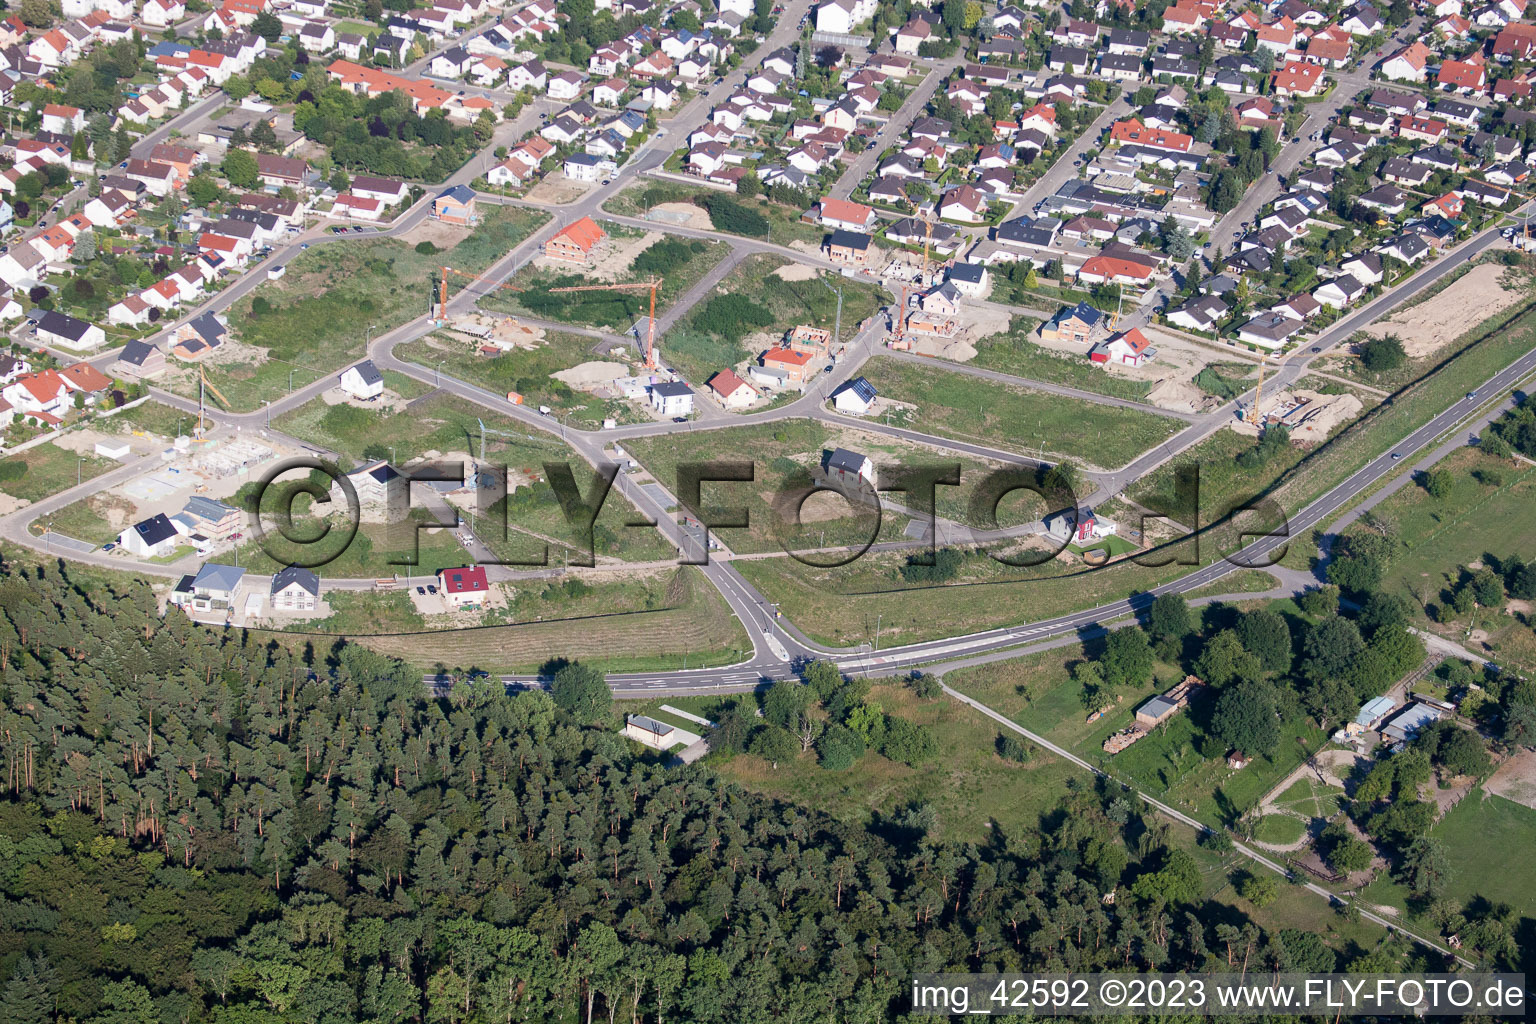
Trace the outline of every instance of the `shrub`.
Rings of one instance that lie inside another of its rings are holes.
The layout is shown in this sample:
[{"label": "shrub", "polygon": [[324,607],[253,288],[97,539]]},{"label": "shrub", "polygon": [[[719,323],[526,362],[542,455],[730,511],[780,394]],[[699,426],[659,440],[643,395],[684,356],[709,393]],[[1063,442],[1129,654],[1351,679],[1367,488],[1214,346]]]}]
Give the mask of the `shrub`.
[{"label": "shrub", "polygon": [[18,459],[9,459],[0,462],[0,482],[14,481],[20,479],[27,473],[28,467],[27,463]]},{"label": "shrub", "polygon": [[767,309],[745,295],[735,294],[719,294],[713,296],[692,314],[692,322],[696,328],[735,342],[751,331],[769,327],[774,321],[774,317]]},{"label": "shrub", "polygon": [[1392,334],[1368,341],[1361,349],[1360,354],[1362,365],[1371,372],[1378,373],[1398,369],[1407,362],[1407,356],[1400,340]]},{"label": "shrub", "polygon": [[955,578],[964,562],[964,556],[958,550],[951,548],[942,548],[934,553],[932,565],[923,564],[918,560],[926,556],[918,555],[909,556],[908,561],[901,569],[901,575],[907,583],[939,583],[946,582]]},{"label": "shrub", "polygon": [[429,256],[433,255],[441,251],[439,247],[429,240],[424,240],[416,244],[415,251],[418,255]]},{"label": "shrub", "polygon": [[712,194],[696,200],[709,214],[713,228],[723,232],[751,236],[767,236],[770,226],[769,221],[761,214],[743,204],[734,198],[723,194]]}]

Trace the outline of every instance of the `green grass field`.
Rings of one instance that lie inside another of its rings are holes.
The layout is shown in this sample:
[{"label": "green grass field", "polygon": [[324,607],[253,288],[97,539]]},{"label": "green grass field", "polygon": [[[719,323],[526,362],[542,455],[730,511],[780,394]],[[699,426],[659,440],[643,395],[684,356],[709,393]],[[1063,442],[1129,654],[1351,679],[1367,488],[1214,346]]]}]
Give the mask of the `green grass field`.
[{"label": "green grass field", "polygon": [[867,363],[862,372],[884,397],[917,405],[917,412],[908,422],[915,429],[962,440],[1018,451],[1036,452],[1106,469],[1121,466],[1175,434],[1183,423],[1174,419],[996,383],[944,370],[941,366],[918,365],[887,358],[876,358]]},{"label": "green grass field", "polygon": [[34,502],[74,487],[77,483],[92,479],[117,465],[115,461],[91,454],[83,456],[49,442],[0,459],[0,490],[13,497]]},{"label": "green grass field", "polygon": [[317,543],[309,545],[287,541],[270,522],[261,544],[253,539],[241,546],[235,562],[256,574],[270,575],[299,559],[334,554],[335,558],[316,570],[331,578],[353,578],[374,579],[406,574],[425,575],[436,573],[439,569],[465,565],[471,558],[448,529],[413,530],[416,525],[429,526],[434,521],[426,511],[416,511],[408,522],[392,525],[363,523],[348,543],[338,531],[334,544]]},{"label": "green grass field", "polygon": [[[643,218],[652,207],[666,203],[692,203],[702,194],[711,194],[683,184],[663,181],[632,185],[605,202],[602,208],[613,214]],[[768,227],[766,240],[782,246],[797,242],[808,242],[819,245],[827,232],[819,226],[804,223],[799,218],[804,211],[759,199],[737,200],[741,205],[753,211],[766,220]],[[711,220],[716,231],[763,239],[764,233],[748,234],[732,222],[716,217]]]},{"label": "green grass field", "polygon": [[872,553],[840,568],[815,568],[787,558],[740,561],[735,567],[774,602],[806,634],[828,645],[854,645],[873,641],[878,626],[882,647],[952,636],[1003,626],[1018,625],[1121,598],[1189,571],[1177,565],[1149,569],[1127,561],[1085,571],[1081,562],[1054,560],[1032,568],[1014,568],[984,557],[968,559],[954,582],[939,585],[906,583],[898,572],[906,557],[900,553]]},{"label": "green grass field", "polygon": [[[122,526],[114,526],[108,515],[109,510],[117,510],[120,521],[129,522],[135,510],[132,501],[107,494],[93,494],[64,507],[46,520],[52,530],[75,539],[99,545],[115,539],[121,531]],[[30,526],[30,533],[41,536],[43,521],[35,521]]]},{"label": "green grass field", "polygon": [[[524,292],[494,291],[481,302],[485,308],[518,312],[566,323],[624,332],[639,318],[649,314],[649,293],[643,290],[552,293],[551,289],[599,283],[582,271],[540,269],[529,263],[508,282]],[[723,243],[660,235],[636,256],[634,264],[613,283],[633,283],[659,274],[664,284],[657,291],[656,308],[658,316],[727,255],[730,247]]]},{"label": "green grass field", "polygon": [[[375,336],[427,313],[437,268],[445,264],[468,273],[480,273],[539,227],[548,217],[540,212],[505,206],[489,208],[478,225],[445,251],[429,255],[418,253],[411,244],[391,238],[320,245],[293,258],[283,279],[265,282],[229,309],[230,333],[244,344],[264,351],[262,357],[244,361],[208,365],[209,380],[229,399],[236,411],[247,412],[287,393],[291,371],[295,388],[329,375],[362,355],[369,327]],[[196,396],[196,379],[166,385],[188,396]]]},{"label": "green grass field", "polygon": [[1303,820],[1289,815],[1271,814],[1261,818],[1254,829],[1253,838],[1258,841],[1278,845],[1289,845],[1301,839],[1305,832],[1306,824]]},{"label": "green grass field", "polygon": [[690,379],[702,382],[720,368],[736,366],[760,353],[743,346],[743,340],[755,331],[777,338],[796,325],[812,325],[831,331],[836,327],[838,298],[835,289],[842,290],[842,339],[852,336],[858,323],[874,313],[889,297],[877,284],[859,279],[846,279],[827,274],[803,280],[786,280],[776,272],[786,266],[799,266],[780,256],[759,253],[743,260],[668,333],[662,344],[666,361]]},{"label": "green grass field", "polygon": [[921,701],[907,687],[884,683],[872,686],[868,699],[890,713],[931,729],[938,746],[937,758],[914,769],[869,752],[847,772],[829,772],[818,765],[814,750],[776,766],[759,757],[744,754],[716,764],[718,772],[747,789],[825,811],[858,827],[892,815],[913,804],[928,803],[938,812],[940,836],[959,842],[985,842],[994,837],[989,823],[995,823],[1007,837],[1027,834],[1040,826],[1042,816],[1053,809],[1065,793],[1065,779],[1081,773],[1074,766],[1037,750],[1026,764],[1007,762],[996,753],[997,726],[974,710],[949,698]]},{"label": "green grass field", "polygon": [[101,431],[130,434],[137,431],[168,439],[172,439],[193,429],[197,416],[151,400],[140,405],[117,413],[110,417],[96,419],[91,426]]},{"label": "green grass field", "polygon": [[[413,405],[409,411],[389,412],[343,405],[329,406],[317,399],[275,421],[278,429],[335,450],[361,463],[365,446],[374,445],[392,449],[391,457],[398,465],[407,463],[430,451],[480,457],[480,420],[490,429],[514,435],[510,438],[490,434],[485,439],[486,460],[528,477],[543,479],[545,462],[569,465],[578,486],[587,494],[593,477],[592,468],[552,435],[538,433],[510,418],[496,416],[457,397],[442,392]],[[500,510],[491,508],[480,520],[470,513],[478,535],[503,557],[526,557],[529,549],[527,534],[553,539],[559,545],[569,545],[575,538],[552,490],[543,482],[532,488],[518,488],[511,497],[505,519],[512,536],[502,537]],[[672,556],[676,550],[649,527],[628,527],[623,524],[641,519],[637,510],[615,491],[609,493],[595,527],[597,555],[631,561],[647,561]],[[557,550],[551,555],[557,565],[561,556]]]},{"label": "green grass field", "polygon": [[[272,634],[298,641],[315,634],[332,635],[331,625],[347,626],[344,635],[381,653],[401,659],[428,672],[438,665],[502,672],[531,672],[553,658],[579,659],[610,671],[661,670],[735,663],[750,654],[751,641],[718,594],[694,567],[679,567],[646,593],[655,593],[655,607],[633,608],[634,590],[625,598],[597,583],[582,604],[552,605],[552,614],[516,623],[387,635],[353,631],[365,614],[358,606],[345,609],[345,619]],[[417,629],[398,606],[400,594],[387,596],[396,606],[392,622],[407,629]]]},{"label": "green grass field", "polygon": [[621,400],[601,400],[586,392],[576,391],[550,375],[591,360],[630,362],[592,351],[597,339],[587,336],[550,330],[536,348],[521,347],[493,356],[481,355],[473,340],[441,331],[396,347],[395,356],[426,368],[441,368],[444,372],[497,393],[515,391],[523,395],[526,406],[548,405],[561,419],[586,430],[599,426],[606,417],[625,422],[641,417],[632,403]]},{"label": "green grass field", "polygon": [[1071,387],[1133,401],[1145,400],[1151,382],[1123,378],[1095,366],[1082,357],[1059,353],[1041,346],[1034,339],[1040,322],[1030,317],[1014,316],[1007,331],[992,335],[977,342],[973,365],[1024,378]]},{"label": "green grass field", "polygon": [[[751,460],[757,477],[752,484],[706,484],[706,502],[747,508],[751,526],[745,530],[720,530],[721,541],[736,552],[781,551],[772,503],[776,495],[799,476],[820,465],[823,450],[841,446],[861,452],[879,464],[890,465],[902,460],[912,464],[961,463],[961,487],[938,487],[938,516],[964,520],[970,491],[965,484],[980,479],[987,468],[975,460],[837,426],[801,419],[757,425],[671,434],[626,442],[625,448],[675,494],[678,464],[714,460]],[[801,513],[804,529],[793,534],[795,548],[816,547],[867,540],[869,523],[852,515],[845,500],[830,494],[808,500]],[[879,539],[898,539],[907,520],[904,516],[887,511],[882,514]]]}]

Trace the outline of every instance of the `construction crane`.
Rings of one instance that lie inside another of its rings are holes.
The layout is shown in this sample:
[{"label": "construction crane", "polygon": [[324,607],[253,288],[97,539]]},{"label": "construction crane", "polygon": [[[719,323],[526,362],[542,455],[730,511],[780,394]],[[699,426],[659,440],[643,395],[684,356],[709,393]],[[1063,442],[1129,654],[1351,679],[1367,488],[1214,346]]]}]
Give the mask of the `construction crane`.
[{"label": "construction crane", "polygon": [[663,282],[661,278],[655,276],[645,281],[620,284],[574,286],[549,289],[550,294],[592,291],[627,291],[650,290],[650,299],[648,334],[645,347],[645,361],[647,369],[655,371],[657,367],[655,336],[657,291]]},{"label": "construction crane", "polygon": [[205,413],[205,390],[210,391],[225,409],[230,408],[231,403],[207,378],[204,368],[200,365],[198,369],[199,373],[199,385],[198,416],[196,428],[196,441],[203,441]]},{"label": "construction crane", "polygon": [[1248,422],[1255,425],[1259,425],[1261,421],[1261,414],[1260,409],[1263,393],[1264,373],[1267,362],[1263,353],[1260,354],[1259,376],[1256,388],[1254,401],[1249,413]]},{"label": "construction crane", "polygon": [[[440,283],[438,293],[438,322],[446,322],[446,306],[449,295],[448,279],[450,274],[465,278],[472,284],[482,280],[482,276],[470,274],[447,266],[442,266]],[[499,288],[522,293],[525,289],[503,282],[492,282]],[[465,285],[466,290],[471,285]]]}]

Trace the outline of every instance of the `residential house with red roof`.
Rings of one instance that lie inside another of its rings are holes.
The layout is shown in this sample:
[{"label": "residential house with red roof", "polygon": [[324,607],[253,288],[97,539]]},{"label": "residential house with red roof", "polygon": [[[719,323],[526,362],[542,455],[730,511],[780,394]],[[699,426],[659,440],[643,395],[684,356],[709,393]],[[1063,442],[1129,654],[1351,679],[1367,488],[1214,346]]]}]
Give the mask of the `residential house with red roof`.
[{"label": "residential house with red roof", "polygon": [[1480,58],[1472,61],[1448,60],[1442,63],[1436,80],[1438,85],[1447,91],[1465,95],[1478,95],[1486,92],[1488,79],[1486,66]]},{"label": "residential house with red roof", "polygon": [[441,569],[437,574],[439,589],[446,604],[453,610],[481,608],[490,593],[485,567],[477,566]]},{"label": "residential house with red roof", "polygon": [[607,235],[591,217],[584,216],[547,240],[544,249],[545,258],[569,263],[584,264],[590,261],[596,248]]}]

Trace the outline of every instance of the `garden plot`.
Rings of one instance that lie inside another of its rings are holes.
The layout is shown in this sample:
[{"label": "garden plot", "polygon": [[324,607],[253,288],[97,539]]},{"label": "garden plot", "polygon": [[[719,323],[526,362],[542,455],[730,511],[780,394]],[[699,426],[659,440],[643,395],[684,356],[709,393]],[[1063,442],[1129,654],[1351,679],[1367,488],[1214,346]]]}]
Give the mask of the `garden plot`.
[{"label": "garden plot", "polygon": [[1497,262],[1479,265],[1430,299],[1394,313],[1389,319],[1381,320],[1364,329],[1372,338],[1392,334],[1398,336],[1410,360],[1428,357],[1466,332],[1469,322],[1468,311],[1476,311],[1478,320],[1490,317],[1526,298],[1528,293],[1522,289],[1505,287],[1510,270]]}]

